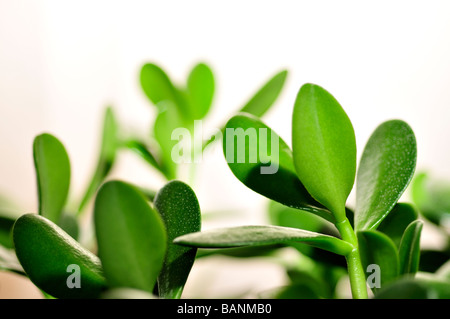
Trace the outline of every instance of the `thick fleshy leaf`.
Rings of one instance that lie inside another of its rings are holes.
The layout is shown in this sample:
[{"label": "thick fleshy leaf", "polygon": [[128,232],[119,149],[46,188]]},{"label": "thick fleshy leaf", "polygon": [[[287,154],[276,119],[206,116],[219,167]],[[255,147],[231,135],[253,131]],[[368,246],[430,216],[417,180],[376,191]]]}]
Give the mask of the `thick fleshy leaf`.
[{"label": "thick fleshy leaf", "polygon": [[[318,216],[305,211],[289,207],[286,206],[274,201],[270,201],[268,206],[268,210],[269,220],[271,225],[295,228],[300,229],[316,232],[320,232],[328,223],[326,222]],[[312,248],[313,247],[297,243],[292,243],[290,244],[304,254],[308,255]]]},{"label": "thick fleshy leaf", "polygon": [[[30,279],[35,285],[50,295],[57,298],[97,298],[106,286],[106,282],[102,272],[100,260],[93,254],[82,246],[59,227],[48,219],[36,214],[25,214],[16,221],[13,230],[13,237],[17,256],[23,268]],[[79,276],[79,287],[77,287],[77,276]]]},{"label": "thick fleshy leaf", "polygon": [[409,225],[406,229],[402,238],[399,249],[400,265],[400,270],[402,274],[415,274],[418,270],[420,258],[420,239],[423,226],[423,222],[419,220],[416,220]]},{"label": "thick fleshy leaf", "polygon": [[[378,291],[378,289],[395,280],[399,274],[399,258],[397,248],[391,239],[386,235],[378,231],[370,230],[357,232],[357,234],[362,263],[365,270],[370,270],[365,274],[374,293]],[[378,274],[374,273],[379,270]],[[370,268],[374,266],[375,268]]]},{"label": "thick fleshy leaf", "polygon": [[102,136],[99,154],[97,164],[89,184],[79,205],[78,212],[82,212],[86,205],[92,198],[111,170],[115,162],[117,150],[119,146],[118,139],[118,125],[112,107],[106,107],[103,120]]},{"label": "thick fleshy leaf", "polygon": [[37,180],[39,204],[39,214],[47,218],[58,224],[64,205],[65,206],[69,191],[70,181],[70,163],[68,155],[64,146],[57,138],[49,134],[45,133],[37,136],[34,140],[33,147],[34,162]]},{"label": "thick fleshy leaf", "polygon": [[411,183],[411,199],[418,208],[420,212],[426,219],[439,226],[446,223],[450,218],[450,184],[448,181],[435,178],[425,172],[421,172],[415,175]]},{"label": "thick fleshy leaf", "polygon": [[274,103],[280,94],[284,85],[288,72],[287,70],[282,70],[275,75],[259,89],[245,105],[241,108],[240,112],[243,112],[251,114],[257,117],[260,117],[266,113]]},{"label": "thick fleshy leaf", "polygon": [[356,191],[355,226],[357,230],[376,229],[381,222],[393,208],[405,190],[413,176],[416,164],[417,150],[415,136],[408,124],[400,120],[392,120],[383,123],[376,129],[369,139],[363,152],[357,174]]},{"label": "thick fleshy leaf", "polygon": [[158,191],[154,201],[154,207],[160,214],[166,226],[168,241],[167,250],[163,267],[158,278],[158,289],[160,297],[165,298],[180,298],[185,284],[195,259],[197,248],[185,247],[173,244],[172,241],[177,237],[189,233],[200,231],[201,225],[201,216],[200,207],[196,196],[193,190],[187,185],[180,181],[171,181]]},{"label": "thick fleshy leaf", "polygon": [[191,143],[191,130],[187,126],[185,122],[177,110],[172,107],[167,107],[158,114],[154,123],[154,136],[160,147],[161,168],[168,180],[174,179],[177,175],[177,170],[178,164],[182,163],[184,156],[190,159],[191,155],[189,152],[186,156],[185,151],[191,151],[191,149],[187,143]]},{"label": "thick fleshy leaf", "polygon": [[167,102],[171,102],[185,118],[190,118],[189,110],[186,106],[183,96],[180,92],[174,85],[166,73],[158,66],[152,63],[148,63],[142,66],[140,74],[140,83],[143,90],[146,95],[154,105],[156,105],[161,112],[164,109]]},{"label": "thick fleshy leaf", "polygon": [[109,181],[102,185],[98,192],[95,202],[94,215],[95,228],[98,244],[98,254],[102,262],[105,276],[110,287],[125,287],[139,289],[152,292],[163,263],[167,245],[166,233],[163,222],[157,212],[151,208],[145,196],[133,186],[127,183],[119,181]]},{"label": "thick fleshy leaf", "polygon": [[201,119],[205,117],[208,113],[211,107],[213,99],[215,88],[215,83],[213,73],[211,69],[207,65],[203,63],[199,63],[193,68],[188,77],[187,82],[187,98],[189,102],[190,108],[191,113],[194,119]]},{"label": "thick fleshy leaf", "polygon": [[356,168],[356,142],[353,127],[347,115],[340,105],[332,95],[319,86],[312,84],[305,84],[300,89],[295,102],[292,123],[293,158],[297,174],[309,193],[319,202],[332,211],[338,221],[345,219],[345,203],[354,183]]},{"label": "thick fleshy leaf", "polygon": [[242,113],[231,118],[226,126],[223,142],[223,150],[227,162],[234,175],[249,188],[264,196],[287,206],[305,210],[323,217],[332,222],[334,217],[323,206],[313,199],[299,180],[295,171],[291,150],[283,140],[260,120],[252,115]]},{"label": "thick fleshy leaf", "polygon": [[188,246],[202,248],[224,248],[280,244],[292,242],[301,242],[306,244],[342,255],[346,255],[354,248],[350,244],[335,237],[309,231],[286,227],[276,226],[240,226],[236,227],[212,229],[180,236],[174,240],[175,243]]},{"label": "thick fleshy leaf", "polygon": [[394,242],[397,247],[399,247],[401,239],[406,229],[411,222],[415,221],[418,217],[418,213],[415,207],[410,204],[406,203],[397,203],[389,214],[383,220],[378,227],[377,230],[387,235]]}]

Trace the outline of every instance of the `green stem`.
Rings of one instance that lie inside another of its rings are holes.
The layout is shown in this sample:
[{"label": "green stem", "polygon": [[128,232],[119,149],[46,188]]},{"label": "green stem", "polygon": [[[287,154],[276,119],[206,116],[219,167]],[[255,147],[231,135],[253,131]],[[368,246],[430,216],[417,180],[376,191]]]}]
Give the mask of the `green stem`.
[{"label": "green stem", "polygon": [[345,219],[336,223],[336,226],[343,240],[351,244],[354,248],[346,257],[351,287],[352,294],[353,298],[360,299],[366,299],[368,298],[366,282],[364,270],[362,266],[358,245],[358,241],[353,229],[350,223],[346,217]]}]

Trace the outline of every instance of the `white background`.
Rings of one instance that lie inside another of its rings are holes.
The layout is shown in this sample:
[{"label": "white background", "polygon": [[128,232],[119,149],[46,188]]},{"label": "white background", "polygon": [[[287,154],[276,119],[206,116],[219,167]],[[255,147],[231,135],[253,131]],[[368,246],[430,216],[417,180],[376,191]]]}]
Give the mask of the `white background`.
[{"label": "white background", "polygon": [[[162,66],[176,83],[183,84],[191,67],[199,61],[207,62],[215,72],[217,89],[212,113],[208,122],[218,125],[239,108],[263,82],[281,69],[289,69],[289,76],[281,97],[263,120],[290,143],[291,116],[294,99],[301,85],[308,82],[319,84],[332,93],[345,109],[353,123],[357,137],[359,155],[372,131],[384,120],[399,118],[408,122],[415,132],[418,143],[418,169],[427,169],[437,176],[450,179],[450,125],[450,1],[136,1],[48,1],[0,0],[0,192],[16,200],[24,212],[35,212],[37,208],[36,188],[32,156],[32,142],[37,133],[50,132],[62,140],[69,152],[72,168],[71,202],[79,199],[96,162],[102,112],[105,105],[112,105],[126,129],[147,134],[155,109],[144,96],[139,86],[138,75],[143,63],[154,62]],[[264,222],[264,203],[262,198],[239,183],[223,162],[219,151],[204,160],[195,188],[203,210],[241,210],[242,214],[224,222],[233,223]],[[163,184],[161,178],[130,154],[122,154],[112,177],[125,179],[157,189]]]}]

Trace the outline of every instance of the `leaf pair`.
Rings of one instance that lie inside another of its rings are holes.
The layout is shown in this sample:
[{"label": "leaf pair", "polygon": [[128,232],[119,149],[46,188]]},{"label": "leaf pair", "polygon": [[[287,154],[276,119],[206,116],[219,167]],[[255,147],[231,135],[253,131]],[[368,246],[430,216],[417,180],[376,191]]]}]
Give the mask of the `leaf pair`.
[{"label": "leaf pair", "polygon": [[[153,134],[160,147],[160,170],[169,180],[175,178],[177,174],[177,166],[173,159],[172,153],[178,142],[173,135],[176,129],[182,128],[187,129],[191,136],[194,125],[194,121],[204,119],[211,109],[215,88],[215,80],[211,69],[204,63],[197,64],[189,74],[185,88],[179,88],[172,82],[167,74],[157,65],[150,63],[142,67],[140,75],[140,82],[145,94],[158,108],[158,113],[154,123]],[[260,117],[271,107],[279,95],[286,79],[287,71],[283,70],[274,76],[258,90],[254,95],[240,110]],[[211,136],[199,151],[191,144],[190,155],[201,151],[210,143],[217,139]]]},{"label": "leaf pair", "polygon": [[196,249],[175,246],[172,242],[174,238],[183,234],[200,230],[200,210],[196,196],[190,187],[180,181],[172,181],[165,185],[156,195],[153,209],[149,204],[147,200],[140,191],[127,183],[116,181],[112,181],[104,184],[100,190],[96,199],[94,216],[98,244],[99,254],[107,280],[109,286],[115,288],[131,288],[143,290],[152,293],[157,280],[159,296],[165,298],[179,298],[195,258]]},{"label": "leaf pair", "polygon": [[[285,205],[314,213],[333,223],[347,220],[346,207],[347,198],[353,187],[356,174],[356,146],[354,130],[348,116],[333,96],[322,88],[312,84],[306,84],[300,89],[295,102],[292,123],[292,136],[293,148],[292,153],[284,141],[258,119],[247,114],[236,115],[227,122],[224,138],[224,154],[231,169],[235,176],[248,187],[269,198]],[[357,179],[357,205],[355,213],[356,230],[367,230],[376,228],[392,209],[409,183],[415,168],[416,156],[416,145],[414,135],[407,124],[398,120],[386,122],[379,126],[369,140],[363,153]],[[237,241],[249,245],[266,243],[264,239],[256,236],[252,228],[240,228],[240,234],[232,229],[218,230],[220,236],[213,238],[225,248],[227,240],[231,246],[236,245],[235,241],[243,236],[248,240]],[[179,243],[209,247],[215,243],[211,241],[214,232],[206,234],[192,234],[179,239]],[[267,242],[273,243],[283,241],[281,233],[285,232],[285,240],[298,241],[306,241],[301,235],[296,237],[290,234],[291,229],[277,229],[277,238],[271,235],[271,228],[267,227]],[[273,165],[276,169],[268,173],[262,170]],[[230,237],[227,233],[233,232],[235,238]]]},{"label": "leaf pair", "polygon": [[[186,184],[176,181],[170,182],[159,191],[155,199],[153,208],[141,192],[130,184],[119,181],[109,181],[100,188],[95,203],[94,221],[98,245],[98,257],[82,247],[59,227],[48,219],[35,214],[25,214],[17,220],[13,230],[15,247],[18,258],[28,276],[36,285],[47,293],[58,298],[97,298],[105,289],[116,288],[131,288],[153,293],[157,279],[159,295],[164,298],[179,298],[195,258],[196,249],[181,247],[171,244],[171,239],[187,232],[199,231],[200,227],[200,210],[194,193]],[[79,267],[81,288],[69,287],[70,273],[68,269],[72,265]]]},{"label": "leaf pair", "polygon": [[[376,230],[367,230],[358,232],[358,241],[363,265],[367,271],[366,274],[370,286],[376,294],[381,288],[405,275],[413,275],[418,271],[420,254],[420,237],[423,225],[421,221],[415,220],[408,225],[405,229],[399,245],[397,246],[391,238],[383,232]],[[372,271],[377,271],[372,276]],[[378,268],[370,268],[374,266]]]}]

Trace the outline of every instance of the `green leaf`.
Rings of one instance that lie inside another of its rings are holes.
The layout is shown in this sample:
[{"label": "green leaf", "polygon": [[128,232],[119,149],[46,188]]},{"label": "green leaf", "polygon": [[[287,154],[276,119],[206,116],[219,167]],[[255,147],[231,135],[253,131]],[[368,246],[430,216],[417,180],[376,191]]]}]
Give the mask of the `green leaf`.
[{"label": "green leaf", "polygon": [[[319,232],[326,226],[326,222],[318,216],[302,210],[291,208],[274,201],[270,201],[268,207],[268,212],[270,224],[277,226],[289,227],[311,231],[315,232]],[[309,255],[313,247],[297,243],[292,243],[291,245],[304,254]]]},{"label": "green leaf", "polygon": [[184,118],[192,118],[183,96],[179,90],[175,87],[166,73],[158,66],[152,63],[148,63],[142,66],[140,74],[140,83],[143,90],[152,103],[158,107],[159,111],[161,111],[167,106],[167,102],[171,102]]},{"label": "green leaf", "polygon": [[188,77],[187,84],[187,95],[192,114],[194,119],[201,119],[205,117],[208,113],[211,107],[213,99],[215,88],[215,83],[213,73],[211,69],[207,65],[203,63],[199,63],[193,68]]},{"label": "green leaf", "polygon": [[97,165],[89,184],[79,205],[78,212],[82,212],[85,207],[94,195],[109,173],[114,165],[117,151],[119,146],[118,139],[118,124],[115,118],[112,107],[107,107],[104,114],[101,143]]},{"label": "green leaf", "polygon": [[356,192],[355,224],[356,230],[375,229],[393,208],[405,190],[413,176],[416,164],[417,150],[415,136],[408,124],[400,120],[393,120],[382,123],[369,138],[362,155],[357,175]]},{"label": "green leaf", "polygon": [[323,206],[313,199],[299,180],[295,171],[291,150],[283,140],[273,131],[257,118],[249,114],[242,113],[231,118],[226,126],[223,142],[223,151],[228,164],[234,175],[249,188],[266,197],[290,207],[301,209],[318,215],[332,222],[334,217]]},{"label": "green leaf", "polygon": [[421,233],[423,226],[423,222],[419,220],[416,220],[409,225],[406,229],[402,238],[399,249],[400,265],[400,270],[402,274],[414,274],[418,271],[420,256],[420,241]]},{"label": "green leaf", "polygon": [[[363,267],[367,270],[370,265],[376,265],[377,267],[371,271],[379,271],[379,279],[376,273],[373,272],[373,278],[369,278],[372,274],[371,272],[366,272],[366,276],[370,284],[373,284],[373,291],[377,292],[379,288],[383,287],[390,282],[394,281],[399,276],[399,258],[397,248],[391,239],[386,235],[378,231],[372,230],[363,231],[357,232],[358,241]],[[376,287],[377,283],[381,286]]]},{"label": "green leaf", "polygon": [[300,242],[308,244],[312,246],[333,252],[337,254],[344,255],[348,254],[354,247],[350,244],[335,237],[313,232],[293,228],[277,226],[240,226],[236,227],[214,229],[193,233],[181,236],[175,239],[174,243],[193,247],[204,248],[226,248],[250,246],[267,245],[294,242]]},{"label": "green leaf", "polygon": [[450,184],[448,181],[435,178],[424,172],[421,172],[415,175],[411,183],[411,199],[418,208],[420,212],[426,219],[439,226],[445,225],[445,224],[450,218]]},{"label": "green leaf", "polygon": [[158,278],[158,288],[160,297],[165,298],[180,298],[185,284],[195,259],[197,248],[185,247],[173,244],[172,241],[177,237],[188,233],[200,231],[201,225],[201,216],[200,207],[194,192],[189,186],[180,181],[171,181],[162,188],[157,194],[154,201],[154,207],[160,214],[166,226],[168,241],[167,250],[163,267]]},{"label": "green leaf", "polygon": [[51,220],[56,223],[58,223],[62,210],[65,205],[68,195],[70,183],[70,163],[68,155],[64,146],[57,138],[49,134],[45,133],[37,136],[34,140],[33,147],[34,162],[37,180],[39,204],[39,214]]},{"label": "green leaf", "polygon": [[274,103],[280,94],[284,85],[288,72],[287,70],[282,70],[275,75],[259,89],[247,103],[241,108],[240,112],[243,112],[251,114],[257,117],[260,117],[266,113]]},{"label": "green leaf", "polygon": [[356,144],[354,131],[348,116],[333,96],[321,87],[313,84],[305,84],[300,89],[295,102],[293,114],[292,130],[293,158],[298,177],[311,195],[333,213],[337,221],[345,219],[345,203],[354,183],[356,168]]},{"label": "green leaf", "polygon": [[102,262],[105,275],[109,286],[113,288],[124,287],[139,289],[152,292],[163,263],[167,245],[164,225],[158,213],[150,207],[145,197],[132,185],[119,181],[109,181],[102,185],[98,192],[95,202],[94,215],[95,229],[98,242],[98,254]]},{"label": "green leaf", "polygon": [[401,239],[405,230],[410,223],[414,221],[418,218],[418,213],[415,207],[410,204],[406,203],[397,203],[392,210],[383,220],[378,227],[377,230],[389,236],[393,241],[397,247],[399,247]]},{"label": "green leaf", "polygon": [[[27,275],[36,286],[52,296],[58,298],[97,298],[102,291],[107,286],[102,273],[102,269],[100,261],[96,256],[82,246],[59,227],[48,219],[36,214],[25,214],[16,221],[13,230],[13,236],[17,256]],[[69,284],[76,283],[75,278],[76,274],[80,276],[80,288],[73,287]]]}]

